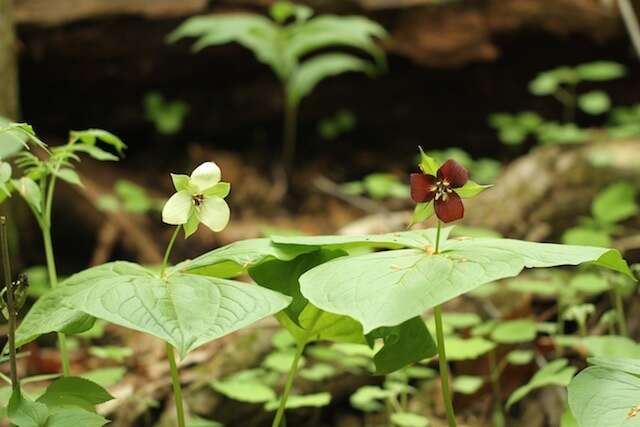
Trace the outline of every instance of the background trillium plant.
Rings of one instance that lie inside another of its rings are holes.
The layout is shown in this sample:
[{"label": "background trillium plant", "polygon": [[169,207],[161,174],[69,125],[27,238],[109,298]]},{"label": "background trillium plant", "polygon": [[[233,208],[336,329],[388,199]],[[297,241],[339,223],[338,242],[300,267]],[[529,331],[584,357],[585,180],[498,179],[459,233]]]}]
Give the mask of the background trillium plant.
[{"label": "background trillium plant", "polygon": [[171,174],[173,183],[177,192],[168,200],[163,209],[162,214],[163,221],[170,225],[184,225],[185,237],[189,237],[197,230],[199,223],[202,223],[213,231],[218,232],[225,228],[229,221],[230,213],[229,207],[224,199],[229,193],[231,184],[221,181],[221,169],[213,162],[205,162],[196,168],[190,176],[177,174]]}]

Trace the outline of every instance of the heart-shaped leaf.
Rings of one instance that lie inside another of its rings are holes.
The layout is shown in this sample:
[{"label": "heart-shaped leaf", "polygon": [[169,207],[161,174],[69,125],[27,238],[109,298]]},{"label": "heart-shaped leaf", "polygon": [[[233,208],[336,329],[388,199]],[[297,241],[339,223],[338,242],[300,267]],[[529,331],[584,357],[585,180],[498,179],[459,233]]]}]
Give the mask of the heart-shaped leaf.
[{"label": "heart-shaped leaf", "polygon": [[[547,267],[562,265],[575,265],[590,262],[633,276],[618,251],[602,248],[546,244],[504,239],[478,238],[480,239],[449,240],[441,244],[442,253],[433,255],[431,248],[394,250],[335,259],[310,270],[300,278],[301,292],[314,305],[326,311],[349,316],[362,322],[365,334],[378,327],[396,325],[421,314],[427,309],[438,305],[487,283],[504,278],[517,276],[524,268]],[[428,232],[410,232],[402,236],[402,242],[424,240]]]},{"label": "heart-shaped leaf", "polygon": [[570,408],[581,427],[635,427],[640,426],[640,378],[627,372],[605,368],[600,366],[595,366],[586,369],[578,374],[570,383],[568,389],[569,394],[568,398]]},{"label": "heart-shaped leaf", "polygon": [[200,345],[223,336],[283,309],[289,304],[290,298],[267,289],[239,282],[191,274],[176,273],[161,278],[140,266],[128,263],[126,267],[107,275],[103,275],[104,267],[91,279],[91,269],[85,271],[86,282],[75,286],[76,291],[63,299],[71,307],[107,321],[155,336],[173,345],[183,356]]},{"label": "heart-shaped leaf", "polygon": [[235,242],[204,254],[194,259],[179,264],[168,271],[179,271],[225,278],[237,276],[251,267],[272,259],[287,261],[291,260],[302,254],[315,250],[315,248],[306,246],[290,245],[283,246],[272,243],[270,239],[252,239]]}]

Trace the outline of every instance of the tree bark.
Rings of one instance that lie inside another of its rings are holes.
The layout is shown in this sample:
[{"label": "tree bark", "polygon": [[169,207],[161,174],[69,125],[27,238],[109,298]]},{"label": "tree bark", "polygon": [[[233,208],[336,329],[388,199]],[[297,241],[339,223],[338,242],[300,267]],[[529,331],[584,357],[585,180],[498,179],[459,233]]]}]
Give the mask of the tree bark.
[{"label": "tree bark", "polygon": [[0,116],[15,120],[18,118],[18,83],[16,42],[12,4],[12,0],[0,0]]}]

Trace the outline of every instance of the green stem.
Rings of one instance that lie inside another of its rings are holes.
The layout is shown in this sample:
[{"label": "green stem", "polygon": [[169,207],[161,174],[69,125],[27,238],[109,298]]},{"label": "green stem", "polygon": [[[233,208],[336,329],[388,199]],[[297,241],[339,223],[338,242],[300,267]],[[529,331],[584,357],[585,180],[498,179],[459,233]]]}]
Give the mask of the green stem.
[{"label": "green stem", "polygon": [[289,95],[287,90],[285,90],[285,95],[283,133],[283,147],[282,158],[286,174],[290,174],[295,158],[297,123],[297,105],[289,101]]},{"label": "green stem", "polygon": [[17,312],[14,299],[14,291],[11,279],[11,269],[9,252],[6,225],[6,216],[0,217],[0,242],[1,244],[5,286],[7,299],[8,323],[8,339],[10,359],[10,369],[12,389],[14,393],[20,393],[20,385],[17,371],[15,335],[16,325],[16,318]]},{"label": "green stem", "polygon": [[448,365],[446,355],[444,336],[442,320],[442,310],[440,305],[434,307],[434,315],[436,326],[436,333],[438,350],[440,375],[443,398],[449,427],[457,427],[451,396],[449,385],[449,376]]},{"label": "green stem", "polygon": [[316,312],[307,329],[307,332],[303,339],[297,342],[295,355],[289,371],[280,403],[272,424],[272,427],[280,427],[282,423],[287,401],[295,378],[297,373],[300,359],[308,342],[314,334],[314,329],[316,325],[323,313],[323,311],[316,308]]},{"label": "green stem", "polygon": [[627,336],[628,334],[626,323],[626,319],[623,300],[621,293],[618,287],[614,284],[612,288],[613,295],[615,307],[616,317],[619,333],[619,334],[623,336]]},{"label": "green stem", "polygon": [[[50,227],[45,223],[42,229],[43,240],[49,280],[52,289],[58,287],[58,279],[52,242]],[[57,335],[58,339],[58,343],[63,371],[63,375],[66,377],[70,376],[70,362],[68,350],[66,342],[66,336],[60,332]]]},{"label": "green stem", "polygon": [[[440,375],[442,391],[449,427],[457,427],[449,384],[449,375],[448,364],[446,356],[444,333],[442,319],[442,309],[441,305],[434,307],[434,315],[436,327],[436,333],[438,352],[438,358]],[[441,229],[442,224],[439,219],[437,222],[437,228],[435,248],[434,254],[439,254]]]},{"label": "green stem", "polygon": [[173,247],[176,239],[181,228],[180,226],[177,226],[173,234],[165,251],[161,268],[161,272],[160,275],[163,276],[167,267],[169,257]]},{"label": "green stem", "polygon": [[168,343],[165,343],[167,356],[169,362],[173,387],[174,396],[178,425],[178,427],[184,427],[186,426],[182,394],[182,390],[177,366],[175,358],[174,349],[172,345]]},{"label": "green stem", "polygon": [[490,371],[490,378],[494,395],[494,414],[498,417],[500,425],[503,426],[505,425],[505,417],[503,408],[502,404],[500,380],[501,369],[499,369],[496,363],[496,359],[495,350],[491,350],[488,354],[488,359]]}]

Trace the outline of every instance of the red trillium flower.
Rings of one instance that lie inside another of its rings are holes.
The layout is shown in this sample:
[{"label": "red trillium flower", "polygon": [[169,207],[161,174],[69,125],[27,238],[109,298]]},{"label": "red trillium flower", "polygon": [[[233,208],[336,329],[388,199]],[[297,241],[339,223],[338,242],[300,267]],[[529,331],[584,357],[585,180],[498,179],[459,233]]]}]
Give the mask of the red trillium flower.
[{"label": "red trillium flower", "polygon": [[469,178],[467,170],[453,159],[450,159],[437,170],[436,176],[422,173],[414,173],[410,175],[411,195],[412,199],[418,203],[424,203],[434,201],[435,212],[438,218],[444,222],[447,223],[461,219],[464,215],[464,206],[461,197],[457,194],[455,190],[464,186],[467,182]]}]

